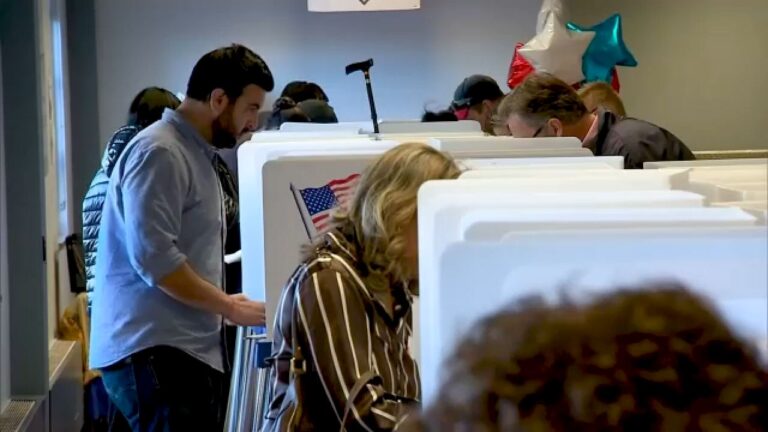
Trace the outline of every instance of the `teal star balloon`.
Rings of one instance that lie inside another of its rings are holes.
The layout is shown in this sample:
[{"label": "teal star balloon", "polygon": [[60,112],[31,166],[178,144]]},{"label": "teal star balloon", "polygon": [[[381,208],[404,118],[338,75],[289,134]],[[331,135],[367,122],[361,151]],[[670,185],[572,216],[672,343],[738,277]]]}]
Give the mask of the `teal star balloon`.
[{"label": "teal star balloon", "polygon": [[586,82],[600,81],[611,82],[612,70],[616,65],[634,67],[639,64],[624,42],[622,32],[622,22],[620,14],[615,14],[605,20],[591,27],[585,27],[571,22],[567,23],[567,28],[572,31],[582,32],[591,31],[595,32],[595,36],[584,54],[582,66]]}]

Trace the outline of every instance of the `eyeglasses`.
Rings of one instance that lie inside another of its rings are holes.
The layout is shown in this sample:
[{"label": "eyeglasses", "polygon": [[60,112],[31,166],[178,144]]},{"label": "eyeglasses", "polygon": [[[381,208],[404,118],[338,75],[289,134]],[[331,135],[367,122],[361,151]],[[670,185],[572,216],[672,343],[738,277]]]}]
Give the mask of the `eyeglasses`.
[{"label": "eyeglasses", "polygon": [[549,119],[548,119],[537,129],[535,130],[537,131],[532,134],[534,135],[531,135],[531,138],[535,138],[538,137],[541,132],[545,130],[544,129],[547,125],[549,121]]},{"label": "eyeglasses", "polygon": [[547,119],[534,133],[532,136],[532,138],[536,138],[537,137],[542,133],[544,129],[548,124],[549,119]]}]

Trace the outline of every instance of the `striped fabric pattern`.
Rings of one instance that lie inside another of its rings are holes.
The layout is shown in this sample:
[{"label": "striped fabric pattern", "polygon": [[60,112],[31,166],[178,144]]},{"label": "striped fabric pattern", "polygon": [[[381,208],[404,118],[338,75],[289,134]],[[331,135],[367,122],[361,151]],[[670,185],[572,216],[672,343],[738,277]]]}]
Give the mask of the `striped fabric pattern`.
[{"label": "striped fabric pattern", "polygon": [[[297,270],[283,291],[275,319],[273,346],[274,356],[272,401],[263,431],[324,430],[338,430],[350,392],[360,377],[372,370],[375,376],[352,401],[353,406],[346,424],[347,431],[396,431],[414,406],[383,395],[393,395],[410,400],[420,399],[420,379],[417,365],[408,350],[412,321],[411,298],[402,287],[390,287],[392,292],[373,292],[357,271],[354,260],[337,230],[326,234],[328,247],[321,250]],[[296,342],[300,345],[309,369],[302,377],[304,399],[301,415],[297,415],[295,393],[290,391],[290,362]],[[296,326],[297,341],[292,340],[292,326]],[[401,295],[394,294],[395,290],[400,290]]]}]

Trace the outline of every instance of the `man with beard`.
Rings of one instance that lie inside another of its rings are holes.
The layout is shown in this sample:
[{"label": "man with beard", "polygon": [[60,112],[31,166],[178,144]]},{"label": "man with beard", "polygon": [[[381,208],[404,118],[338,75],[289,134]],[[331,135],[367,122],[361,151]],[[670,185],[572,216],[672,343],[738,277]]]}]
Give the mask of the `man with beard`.
[{"label": "man with beard", "polygon": [[96,287],[93,298],[90,367],[101,369],[107,393],[135,431],[222,431],[226,383],[223,350],[222,326],[225,319],[237,325],[264,325],[264,303],[251,301],[241,294],[228,295],[223,291],[224,241],[226,234],[226,204],[216,169],[220,161],[215,150],[234,146],[239,136],[255,129],[266,92],[273,90],[274,80],[264,60],[244,46],[234,45],[208,52],[195,64],[188,83],[186,100],[175,110],[166,110],[161,119],[138,134],[121,155],[112,173],[103,212],[96,265]]}]

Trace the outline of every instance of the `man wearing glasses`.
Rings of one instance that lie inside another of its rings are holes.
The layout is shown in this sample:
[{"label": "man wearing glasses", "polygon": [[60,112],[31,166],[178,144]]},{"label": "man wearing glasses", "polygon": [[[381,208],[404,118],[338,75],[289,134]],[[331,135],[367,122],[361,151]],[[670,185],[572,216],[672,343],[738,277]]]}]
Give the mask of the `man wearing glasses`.
[{"label": "man wearing glasses", "polygon": [[535,73],[530,76],[508,96],[502,102],[499,108],[499,120],[505,122],[511,136],[522,138],[541,137],[576,137],[597,156],[624,156],[625,168],[642,168],[644,162],[659,161],[693,160],[694,155],[683,142],[667,130],[645,121],[631,118],[620,118],[611,112],[600,110],[594,113],[589,112],[574,89],[554,76],[546,73]]}]

